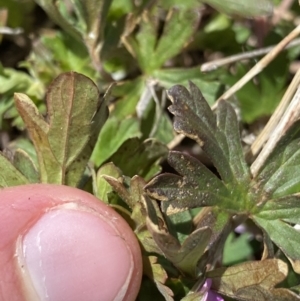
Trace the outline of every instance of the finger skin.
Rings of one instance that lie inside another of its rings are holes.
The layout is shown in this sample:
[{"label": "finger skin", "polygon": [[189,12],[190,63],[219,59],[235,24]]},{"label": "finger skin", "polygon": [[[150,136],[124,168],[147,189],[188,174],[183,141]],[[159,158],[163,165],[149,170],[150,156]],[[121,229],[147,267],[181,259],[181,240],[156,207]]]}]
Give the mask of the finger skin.
[{"label": "finger skin", "polygon": [[[132,253],[134,269],[126,294],[122,301],[131,301],[135,299],[140,286],[142,274],[142,263],[140,249],[137,241],[132,231],[126,222],[111,208],[88,193],[81,190],[65,186],[45,184],[32,184],[28,185],[6,188],[0,190],[0,280],[0,301],[31,301],[26,294],[26,283],[20,269],[17,250],[18,244],[30,229],[50,210],[57,207],[71,203],[75,203],[105,217],[118,234],[126,243]],[[101,289],[101,283],[98,288]],[[101,254],[105,258],[105,254]]]}]

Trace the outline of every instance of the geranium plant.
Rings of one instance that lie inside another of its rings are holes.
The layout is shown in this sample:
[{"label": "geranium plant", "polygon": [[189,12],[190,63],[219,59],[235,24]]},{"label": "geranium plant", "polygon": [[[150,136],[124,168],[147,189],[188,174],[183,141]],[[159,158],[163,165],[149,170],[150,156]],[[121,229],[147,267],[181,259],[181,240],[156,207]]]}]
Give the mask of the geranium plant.
[{"label": "geranium plant", "polygon": [[[229,55],[244,47],[253,47],[253,41],[269,40],[273,43],[286,36],[281,45],[295,37],[300,29],[287,20],[274,31],[266,27],[276,26],[276,20],[268,23],[266,18],[271,15],[273,6],[270,0],[261,0],[258,6],[249,1],[185,1],[170,0],[159,3],[155,1],[45,1],[37,0],[27,10],[34,15],[38,4],[53,22],[48,30],[35,33],[27,61],[21,63],[22,70],[0,66],[0,114],[2,127],[12,136],[16,130],[19,136],[0,153],[0,196],[3,208],[24,208],[16,213],[16,229],[21,229],[24,236],[21,244],[16,234],[8,239],[18,241],[18,249],[6,248],[10,264],[15,265],[14,256],[19,258],[18,272],[12,276],[17,279],[26,270],[29,261],[34,262],[37,255],[29,237],[40,230],[40,223],[57,217],[56,208],[63,208],[72,215],[74,210],[97,215],[121,245],[108,244],[100,234],[83,232],[86,237],[101,237],[102,245],[89,258],[114,249],[121,265],[132,261],[124,286],[114,280],[115,270],[101,273],[99,290],[113,283],[119,292],[105,295],[106,299],[126,300],[209,301],[238,300],[300,300],[300,244],[300,208],[299,204],[300,176],[298,165],[300,136],[297,106],[281,109],[287,113],[271,130],[267,138],[256,149],[247,142],[247,137],[256,135],[257,128],[265,124],[264,117],[274,111],[282,96],[290,77],[289,65],[300,53],[297,48],[279,55],[273,63],[266,67],[279,51],[276,47],[248,74],[252,62],[222,68],[206,74],[200,72],[198,60],[205,60],[215,53]],[[41,287],[40,265],[34,270],[28,269],[33,288]],[[231,93],[221,94],[238,79],[256,78]],[[299,82],[297,72],[286,94],[294,95]],[[9,0],[6,11],[17,11],[13,0]],[[58,248],[53,241],[49,254],[56,254]],[[9,290],[0,288],[0,296],[7,298]],[[85,227],[79,223],[74,235]],[[25,291],[29,299],[37,292]],[[7,240],[0,238],[0,244],[7,246]],[[15,300],[21,298],[17,286]],[[259,25],[267,31],[254,30]],[[227,100],[234,94],[236,98],[233,102]],[[22,212],[26,212],[25,223],[22,219]],[[211,7],[227,14],[218,14]],[[262,14],[266,19],[254,19]],[[239,17],[231,20],[228,14]],[[50,234],[44,241],[52,241]],[[73,284],[81,292],[80,284]],[[244,22],[242,17],[253,18]],[[264,73],[256,75],[263,67]],[[291,7],[293,13],[298,9]]]}]

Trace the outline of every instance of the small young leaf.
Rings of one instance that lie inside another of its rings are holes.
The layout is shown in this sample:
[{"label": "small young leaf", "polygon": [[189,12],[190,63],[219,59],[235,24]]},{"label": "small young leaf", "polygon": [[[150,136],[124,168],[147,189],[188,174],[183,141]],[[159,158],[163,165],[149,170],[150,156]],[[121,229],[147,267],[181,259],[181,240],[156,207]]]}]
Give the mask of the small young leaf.
[{"label": "small young leaf", "polygon": [[[157,244],[155,242],[151,234],[148,230],[146,226],[146,222],[147,212],[145,202],[143,195],[143,188],[145,185],[145,181],[141,177],[137,176],[134,177],[130,180],[129,187],[125,187],[121,177],[117,179],[111,176],[104,175],[103,177],[112,187],[124,202],[129,206],[132,211],[131,214],[131,218],[134,223],[133,228],[138,238],[141,242],[144,251],[150,253],[154,253],[158,254],[163,255]],[[160,212],[159,211],[157,204],[153,204],[156,209],[156,212]],[[160,216],[162,219],[163,220],[162,216]]]},{"label": "small young leaf", "polygon": [[216,262],[223,252],[224,245],[230,232],[232,232],[233,228],[232,220],[231,215],[224,211],[222,211],[217,207],[207,207],[202,209],[199,213],[194,219],[197,228],[208,227],[212,232],[208,246],[207,250],[205,254],[199,263],[199,269],[201,270],[205,268],[209,264],[213,266]]},{"label": "small young leaf", "polygon": [[30,157],[25,151],[21,149],[17,149],[14,154],[13,161],[14,166],[28,179],[30,183],[38,183],[39,181],[39,174],[37,169],[33,161]]},{"label": "small young leaf", "polygon": [[147,226],[159,248],[161,249],[166,258],[172,262],[179,270],[191,277],[196,277],[200,272],[197,266],[207,246],[211,236],[211,231],[208,227],[199,228],[190,234],[181,245],[179,241],[169,233],[167,226],[156,207],[155,202],[146,197],[145,197],[148,215],[147,220]]},{"label": "small young leaf", "polygon": [[0,164],[1,168],[0,179],[0,188],[1,188],[20,185],[29,184],[29,182],[23,174],[15,168],[11,162],[6,158],[2,152],[0,152]]},{"label": "small young leaf", "polygon": [[224,248],[223,257],[223,265],[227,266],[238,263],[244,261],[246,261],[252,255],[253,251],[253,250],[250,244],[250,238],[251,234],[247,233],[244,233],[238,237],[236,237],[232,232],[228,237],[225,244]]},{"label": "small young leaf", "polygon": [[59,183],[58,178],[60,167],[53,154],[50,147],[48,139],[47,134],[49,130],[49,126],[42,116],[38,111],[35,105],[27,95],[19,93],[15,93],[15,103],[19,113],[28,129],[30,137],[35,147],[37,154],[39,164],[40,178],[41,183]]},{"label": "small young leaf", "polygon": [[[66,33],[66,32],[57,30],[55,33],[43,34],[40,41],[41,45],[33,49],[30,57],[30,61],[25,63],[30,65],[27,67],[40,74],[42,69],[43,80],[52,80],[55,74],[59,75],[64,72],[75,71],[93,79],[97,78],[96,70],[91,67],[91,59],[85,45],[81,42]],[[44,47],[43,48],[43,52],[41,52],[39,47]],[[61,55],[65,53],[68,55]]]},{"label": "small young leaf", "polygon": [[23,138],[19,138],[15,140],[14,140],[9,144],[8,149],[12,151],[12,153],[14,153],[19,149],[20,149],[26,153],[30,158],[30,159],[36,167],[37,169],[38,165],[37,154],[33,144],[32,143],[29,139]]},{"label": "small young leaf", "polygon": [[139,138],[131,138],[124,142],[118,150],[110,159],[115,165],[119,167],[126,176],[133,177],[134,175],[138,175],[142,177],[146,180],[155,175],[149,173],[158,162],[158,160],[162,159],[167,156],[168,149],[165,145],[154,139],[148,139],[142,142]]},{"label": "small young leaf", "polygon": [[103,128],[94,149],[91,160],[95,163],[96,166],[99,166],[109,159],[118,149],[125,141],[131,138],[140,136],[139,125],[139,121],[135,118],[127,118],[121,120],[113,116],[106,122]]},{"label": "small young leaf", "polygon": [[146,274],[151,280],[155,282],[157,288],[164,297],[166,301],[173,301],[174,299],[172,298],[174,295],[171,289],[165,285],[165,283],[168,278],[168,276],[166,272],[163,268],[158,262],[158,258],[154,256],[149,256],[145,257],[144,255],[143,260],[143,266],[144,274]]},{"label": "small young leaf", "polygon": [[94,195],[104,202],[108,203],[108,192],[109,194],[113,190],[111,185],[105,180],[104,176],[109,176],[117,179],[118,178],[122,175],[121,171],[111,162],[110,163],[104,164],[97,172],[96,179],[96,183],[94,183],[95,190],[94,191]]}]

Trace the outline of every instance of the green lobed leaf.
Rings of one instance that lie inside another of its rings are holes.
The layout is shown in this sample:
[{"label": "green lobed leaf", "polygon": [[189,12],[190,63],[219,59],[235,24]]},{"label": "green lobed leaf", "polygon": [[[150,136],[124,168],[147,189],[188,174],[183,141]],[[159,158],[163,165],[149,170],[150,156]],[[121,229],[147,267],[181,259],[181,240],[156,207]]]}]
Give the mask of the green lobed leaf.
[{"label": "green lobed leaf", "polygon": [[100,130],[108,115],[106,104],[99,100],[99,91],[95,84],[88,78],[84,76],[73,72],[69,72],[61,75],[53,81],[48,91],[47,96],[48,122],[46,122],[33,103],[26,95],[16,93],[15,98],[16,106],[28,129],[31,138],[36,148],[38,159],[40,172],[41,182],[46,183],[52,183],[67,184],[71,186],[77,186],[79,183],[88,161],[91,155],[92,149]]},{"label": "green lobed leaf", "polygon": [[14,69],[10,68],[4,68],[1,63],[0,66],[0,78],[1,82],[0,93],[2,94],[9,93],[10,95],[14,92],[19,91],[26,90],[28,86],[32,84],[32,79],[29,75],[24,72],[18,71]]},{"label": "green lobed leaf", "polygon": [[296,224],[300,224],[300,193],[294,194],[272,200],[268,200],[260,212],[256,216],[263,219],[272,221],[273,220],[282,220],[291,223]]},{"label": "green lobed leaf", "polygon": [[261,218],[255,215],[253,218],[255,222],[267,232],[271,239],[282,251],[286,255],[293,267],[296,273],[300,273],[300,250],[299,246],[300,236],[300,232],[288,224],[281,220],[270,220]]},{"label": "green lobed leaf", "polygon": [[179,53],[192,36],[193,33],[198,23],[200,15],[196,11],[187,9],[186,8],[180,9],[172,8],[167,15],[162,33],[157,40],[159,20],[156,16],[157,12],[155,10],[151,11],[145,11],[139,24],[139,32],[134,36],[128,36],[124,37],[124,41],[127,48],[138,61],[141,68],[146,74],[150,74],[155,70],[160,68],[166,61]]},{"label": "green lobed leaf", "polygon": [[125,46],[128,50],[133,56],[137,60],[140,67],[144,72],[151,71],[151,66],[152,58],[156,42],[156,35],[158,24],[158,20],[148,11],[144,11],[141,17],[139,24],[140,28],[136,36],[130,35],[123,37],[123,42]]},{"label": "green lobed leaf", "polygon": [[164,26],[162,34],[159,39],[155,46],[153,57],[151,64],[152,70],[158,69],[168,60],[177,55],[190,40],[197,26],[200,19],[200,15],[197,11],[183,8],[179,9],[173,7],[168,13],[166,17],[166,22]]},{"label": "green lobed leaf", "polygon": [[[51,81],[54,75],[58,75],[63,72],[74,71],[82,74],[94,80],[98,77],[91,64],[91,59],[85,45],[80,41],[76,40],[65,32],[61,31],[55,31],[54,33],[48,34],[44,34],[41,38],[41,45],[37,45],[33,50],[30,57],[30,61],[25,63],[29,64],[28,68],[35,71],[43,82],[48,82],[50,77]],[[39,50],[42,46],[43,51]]]},{"label": "green lobed leaf", "polygon": [[[27,73],[10,68],[5,68],[0,64],[0,80],[1,84],[0,91],[1,96],[0,109],[0,126],[2,126],[3,119],[13,119],[12,125],[20,129],[24,129],[24,125],[14,105],[14,96],[13,96],[15,92],[24,92],[34,99],[39,100],[44,97],[44,93],[43,86],[35,79],[29,75]],[[41,103],[37,103],[40,109],[42,107]]]},{"label": "green lobed leaf", "polygon": [[217,291],[217,292],[230,297],[236,300],[247,301],[293,301],[300,300],[300,297],[289,290],[284,288],[275,288],[276,285],[284,280],[288,273],[287,265],[283,262],[277,259],[269,259],[261,261],[247,262],[227,268],[226,267],[213,270],[207,273],[207,277],[212,278],[212,289]]},{"label": "green lobed leaf", "polygon": [[91,160],[95,163],[95,165],[99,166],[111,157],[125,141],[131,138],[140,136],[139,125],[137,118],[131,117],[124,119],[120,119],[113,116],[106,122],[100,134],[97,142],[94,149]]},{"label": "green lobed leaf", "polygon": [[299,126],[300,122],[298,121],[293,125],[281,139],[265,163],[257,178],[260,188],[264,190],[270,197],[275,198],[286,196],[300,191],[300,176],[299,172],[300,152],[299,146],[300,138],[300,130]]},{"label": "green lobed leaf", "polygon": [[155,78],[161,86],[169,90],[173,85],[178,84],[186,86],[190,80],[191,81],[200,88],[202,92],[204,97],[211,106],[217,98],[217,94],[220,88],[221,84],[219,81],[212,80],[202,73],[200,71],[199,66],[191,68],[171,68],[155,70],[152,74],[153,78]]},{"label": "green lobed leaf", "polygon": [[190,92],[182,86],[175,86],[167,92],[172,101],[172,106],[168,109],[175,115],[174,124],[174,129],[178,132],[183,134],[196,141],[211,160],[214,165],[217,169],[223,181],[227,183],[238,181],[244,184],[248,183],[250,178],[248,166],[245,161],[241,144],[236,114],[229,103],[222,101],[218,106],[215,117],[199,89],[194,84],[190,82]]},{"label": "green lobed leaf", "polygon": [[[194,229],[193,217],[189,209],[185,211],[181,212],[171,215],[164,216],[167,222],[171,232],[179,241],[182,245],[183,242]],[[162,209],[164,212],[164,209],[162,205]]]},{"label": "green lobed leaf", "polygon": [[126,176],[133,177],[134,175],[138,175],[142,177],[146,180],[154,176],[154,174],[148,173],[153,169],[154,165],[158,164],[160,159],[162,159],[166,157],[168,149],[165,145],[154,139],[148,139],[142,142],[139,138],[132,138],[125,141],[120,147],[117,151],[110,159],[115,165],[119,167]]},{"label": "green lobed leaf", "polygon": [[183,176],[179,176],[174,174],[163,174],[156,177],[145,186],[145,191],[152,197],[165,202],[164,207],[167,214],[173,214],[191,208],[218,205],[226,207],[230,205],[232,198],[232,194],[220,180],[198,160],[190,156],[179,152],[173,151],[169,153],[168,161],[171,166]]},{"label": "green lobed leaf", "polygon": [[137,77],[136,79],[129,81],[122,82],[117,84],[112,91],[112,96],[118,97],[118,101],[114,105],[114,109],[112,114],[121,120],[126,118],[129,116],[136,114],[136,107],[138,103],[140,97],[145,87],[145,80],[141,77]]},{"label": "green lobed leaf", "polygon": [[0,179],[0,188],[1,188],[20,185],[29,184],[29,182],[27,178],[18,170],[13,165],[4,155],[1,151],[0,153],[0,164],[1,168]]},{"label": "green lobed leaf", "polygon": [[223,258],[223,262],[222,260],[223,265],[227,266],[244,261],[248,260],[253,253],[253,249],[250,244],[250,240],[251,234],[247,233],[244,233],[237,237],[232,233],[228,236],[224,247]]},{"label": "green lobed leaf", "polygon": [[[220,102],[215,116],[199,90],[194,84],[190,83],[190,93],[183,86],[176,86],[168,92],[173,103],[169,110],[175,115],[174,126],[175,130],[197,141],[216,167],[221,176],[221,180],[193,157],[177,152],[169,152],[168,162],[180,175],[163,174],[150,181],[145,187],[145,191],[152,197],[162,201],[162,209],[167,215],[177,213],[190,208],[209,206],[208,210],[203,209],[194,219],[199,229],[207,228],[212,233],[209,237],[208,249],[198,258],[197,264],[200,272],[208,263],[213,265],[223,249],[226,239],[232,228],[231,218],[234,212],[246,212],[253,207],[253,199],[248,189],[250,182],[249,170],[244,158],[240,138],[237,119],[233,109],[227,102]],[[170,253],[167,257],[176,265],[187,269],[188,273],[192,273],[188,262],[181,258],[178,243],[163,226],[161,230],[154,219],[153,223],[149,223],[148,227],[152,227],[151,233],[158,244],[165,254]],[[168,245],[168,250],[165,250],[164,242]]]}]

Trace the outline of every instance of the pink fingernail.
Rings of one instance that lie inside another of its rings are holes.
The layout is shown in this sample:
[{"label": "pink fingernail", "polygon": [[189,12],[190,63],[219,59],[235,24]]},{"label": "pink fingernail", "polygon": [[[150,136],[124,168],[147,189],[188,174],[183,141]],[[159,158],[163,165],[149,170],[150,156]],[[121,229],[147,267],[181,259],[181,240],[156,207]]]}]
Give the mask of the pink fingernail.
[{"label": "pink fingernail", "polygon": [[77,208],[75,203],[74,208],[66,207],[59,207],[46,212],[32,227],[24,236],[19,256],[24,276],[29,278],[32,286],[38,297],[37,299],[43,301],[101,301],[123,300],[132,272],[132,256],[126,243],[121,236],[105,217],[98,214]]}]

